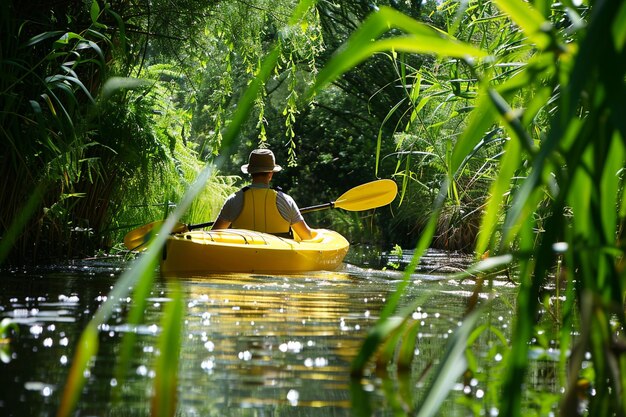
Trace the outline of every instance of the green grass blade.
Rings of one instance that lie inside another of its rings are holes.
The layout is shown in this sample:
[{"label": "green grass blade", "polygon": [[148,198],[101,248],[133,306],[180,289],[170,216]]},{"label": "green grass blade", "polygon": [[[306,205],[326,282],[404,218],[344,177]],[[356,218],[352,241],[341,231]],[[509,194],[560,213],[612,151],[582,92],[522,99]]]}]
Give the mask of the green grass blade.
[{"label": "green grass blade", "polygon": [[526,36],[542,50],[546,49],[550,45],[551,41],[550,37],[547,32],[551,29],[551,25],[530,3],[520,0],[496,0],[495,2],[499,9],[506,13],[523,31]]},{"label": "green grass blade", "polygon": [[397,331],[400,326],[405,321],[400,317],[391,317],[384,320],[379,320],[369,332],[358,353],[352,362],[351,369],[351,374],[354,376],[361,376],[367,363],[374,354],[388,338],[392,334]]},{"label": "green grass blade", "polygon": [[467,362],[465,358],[465,353],[468,338],[477,321],[481,315],[481,311],[475,311],[465,318],[462,324],[454,333],[447,346],[446,350],[440,358],[440,366],[435,370],[434,379],[430,385],[424,397],[425,399],[419,407],[416,417],[429,417],[437,415],[440,407],[450,391],[456,383],[458,379],[465,371],[467,367]]},{"label": "green grass blade", "polygon": [[11,333],[15,333],[15,334],[19,333],[19,327],[16,322],[15,322],[8,318],[4,318],[0,323],[0,340],[8,338]]},{"label": "green grass blade", "polygon": [[392,315],[396,309],[403,293],[406,288],[411,281],[411,275],[415,270],[423,254],[430,246],[437,227],[438,218],[444,203],[447,197],[447,193],[449,185],[449,180],[444,180],[441,186],[437,197],[433,206],[433,210],[428,222],[423,231],[417,244],[411,261],[405,270],[403,280],[391,295],[380,314],[380,321],[384,321]]},{"label": "green grass blade", "polygon": [[[487,56],[485,52],[457,40],[443,32],[423,23],[417,21],[389,7],[381,7],[378,11],[370,15],[335,54],[318,75],[315,83],[307,97],[311,98],[314,94],[343,74],[376,53],[381,52],[398,51],[426,53],[442,57],[449,56],[462,58],[469,57],[482,57]],[[374,39],[393,28],[401,30],[410,36],[393,37],[377,41]]]},{"label": "green grass blade", "polygon": [[99,342],[97,325],[91,322],[82,333],[74,356],[72,362],[67,381],[61,399],[60,405],[57,413],[57,417],[67,417],[72,415],[78,401],[81,392],[85,384],[86,376],[86,372],[98,351]]},{"label": "green grass blade", "polygon": [[612,28],[612,32],[615,46],[618,51],[623,49],[626,42],[626,2],[621,7],[616,18],[614,19]]},{"label": "green grass blade", "polygon": [[[536,284],[541,279],[533,277],[533,260],[521,258],[518,275],[521,285],[518,295],[517,314],[517,319],[514,327],[510,353],[506,356],[507,360],[506,367],[507,374],[503,377],[503,392],[508,393],[501,398],[500,411],[503,415],[514,417],[521,416],[521,405],[522,387],[524,383],[528,361],[529,341],[532,335],[535,320],[536,296],[533,286],[533,278]],[[523,253],[531,253],[535,243],[535,236],[533,232],[534,224],[529,215],[525,220],[519,232],[519,251]]]},{"label": "green grass blade", "polygon": [[505,148],[505,152],[500,165],[500,172],[498,176],[491,186],[485,212],[481,220],[480,231],[478,235],[476,247],[476,256],[482,256],[491,246],[492,238],[496,229],[505,195],[509,189],[511,179],[518,168],[522,158],[521,147],[520,142],[516,140],[509,140]]},{"label": "green grass blade", "polygon": [[[117,361],[114,373],[117,384],[113,390],[113,398],[117,399],[123,386],[132,358],[134,345],[137,338],[137,333],[133,331],[129,331],[124,334],[117,357]],[[139,280],[133,293],[133,297],[134,303],[128,317],[128,324],[132,326],[139,325],[143,320],[145,310],[147,306],[148,298],[154,282],[154,274],[148,273],[144,278]]]},{"label": "green grass blade", "polygon": [[179,355],[184,314],[184,304],[181,286],[178,281],[174,281],[168,285],[171,299],[164,309],[161,324],[161,333],[159,337],[159,352],[155,368],[156,372],[151,408],[151,417],[172,417],[176,414],[177,402],[177,391]]},{"label": "green grass blade", "polygon": [[609,244],[615,244],[616,232],[618,226],[617,211],[619,204],[618,200],[621,180],[620,179],[620,171],[623,167],[623,162],[625,159],[624,145],[618,133],[615,133],[611,142],[604,165],[600,182],[600,189],[601,201],[600,205],[601,213],[601,217],[604,239]]},{"label": "green grass blade", "polygon": [[455,173],[459,170],[468,156],[473,154],[474,149],[480,142],[484,136],[496,122],[497,118],[497,114],[494,107],[493,107],[487,94],[481,94],[477,100],[475,107],[470,116],[468,124],[462,135],[455,144],[450,160],[450,170]]}]

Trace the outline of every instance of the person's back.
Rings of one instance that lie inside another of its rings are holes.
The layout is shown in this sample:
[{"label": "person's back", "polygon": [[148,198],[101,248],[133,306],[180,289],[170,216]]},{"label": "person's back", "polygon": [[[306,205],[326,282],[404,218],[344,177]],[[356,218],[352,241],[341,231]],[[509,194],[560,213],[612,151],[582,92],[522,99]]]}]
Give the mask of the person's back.
[{"label": "person's back", "polygon": [[258,231],[280,235],[288,235],[291,228],[303,239],[312,239],[312,231],[304,220],[294,200],[288,195],[279,190],[272,189],[269,185],[274,173],[279,171],[283,168],[275,163],[274,153],[267,149],[258,149],[251,152],[248,163],[241,167],[243,173],[250,174],[252,178],[251,184],[228,197],[222,208],[212,229],[223,229],[231,227]]}]

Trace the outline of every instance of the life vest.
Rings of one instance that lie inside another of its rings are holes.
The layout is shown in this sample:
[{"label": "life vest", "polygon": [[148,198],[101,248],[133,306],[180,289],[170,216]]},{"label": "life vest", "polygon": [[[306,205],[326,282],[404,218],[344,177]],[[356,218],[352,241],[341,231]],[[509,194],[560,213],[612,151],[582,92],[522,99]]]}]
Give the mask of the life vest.
[{"label": "life vest", "polygon": [[290,231],[290,222],[284,219],[278,210],[276,202],[278,192],[270,188],[248,188],[243,191],[244,201],[240,215],[232,222],[232,228],[253,230],[273,234],[288,234]]}]

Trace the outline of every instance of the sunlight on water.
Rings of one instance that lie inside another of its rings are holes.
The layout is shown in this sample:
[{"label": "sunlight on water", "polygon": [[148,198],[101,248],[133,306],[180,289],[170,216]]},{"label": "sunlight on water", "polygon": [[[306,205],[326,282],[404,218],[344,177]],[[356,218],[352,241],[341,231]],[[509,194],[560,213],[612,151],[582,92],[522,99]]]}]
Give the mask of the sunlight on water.
[{"label": "sunlight on water", "polygon": [[[418,327],[409,381],[394,381],[397,369],[377,369],[372,365],[361,380],[354,381],[349,376],[350,365],[395,287],[403,278],[402,272],[349,266],[338,272],[322,272],[291,276],[250,275],[238,274],[180,279],[187,297],[179,369],[179,416],[229,415],[234,416],[278,415],[309,416],[352,416],[355,397],[369,402],[380,416],[397,415],[398,410],[389,404],[405,402],[407,391],[415,404],[421,400],[428,382],[427,373],[435,366],[449,339],[460,325],[474,288],[473,281],[453,281],[437,271],[462,268],[458,258],[444,269],[441,254],[437,253],[430,268],[421,269],[414,274],[402,304],[423,300],[408,319]],[[0,344],[0,382],[4,388],[0,400],[0,416],[54,416],[80,332],[107,295],[120,271],[120,265],[97,264],[87,268],[65,268],[33,273],[22,271],[5,273],[0,282],[0,318],[9,317],[18,324],[20,331],[9,343]],[[169,300],[165,280],[157,280],[148,301],[144,323],[130,326],[126,318],[134,300],[123,299],[111,320],[100,328],[100,349],[80,401],[80,416],[102,415],[102,409],[110,416],[148,415],[162,310]],[[459,414],[469,410],[458,397],[495,405],[494,393],[487,389],[502,359],[497,338],[487,335],[477,339],[482,357],[475,358],[483,372],[465,375],[453,388],[454,398],[444,405],[444,409]],[[477,298],[490,306],[490,323],[501,335],[508,335],[512,321],[511,305],[514,288],[507,280],[493,282],[493,289],[479,293]],[[122,340],[131,333],[136,339],[127,373],[120,382],[114,372]],[[537,368],[537,385],[551,385],[556,377],[550,370],[550,357],[541,355],[547,366]]]}]

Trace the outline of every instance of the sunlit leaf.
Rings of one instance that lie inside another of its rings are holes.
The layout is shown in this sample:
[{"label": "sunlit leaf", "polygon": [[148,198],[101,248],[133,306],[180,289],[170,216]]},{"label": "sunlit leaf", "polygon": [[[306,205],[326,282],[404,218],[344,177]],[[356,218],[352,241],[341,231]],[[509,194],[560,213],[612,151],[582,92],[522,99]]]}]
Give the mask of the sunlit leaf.
[{"label": "sunlit leaf", "polygon": [[620,8],[617,17],[613,21],[612,32],[615,45],[615,48],[619,51],[623,50],[624,46],[626,43],[626,2]]},{"label": "sunlit leaf", "polygon": [[476,311],[464,319],[462,324],[454,332],[447,345],[446,350],[440,357],[440,364],[434,372],[433,379],[426,392],[423,401],[418,408],[417,417],[428,417],[438,415],[440,406],[446,398],[449,393],[457,382],[458,378],[464,373],[467,368],[467,363],[464,355],[465,353],[468,338],[481,315],[481,311]]},{"label": "sunlit leaf", "polygon": [[64,417],[73,415],[73,411],[77,404],[86,380],[87,373],[90,372],[90,365],[98,351],[99,342],[97,326],[92,322],[86,327],[82,333],[74,355],[68,377],[63,392],[60,405],[57,413],[57,417]]},{"label": "sunlit leaf", "polygon": [[609,146],[608,156],[606,162],[603,166],[600,184],[601,201],[599,205],[602,211],[601,218],[605,242],[614,243],[618,226],[617,217],[617,212],[619,204],[619,195],[617,191],[621,188],[620,170],[624,169],[625,154],[624,145],[618,133],[615,133]]},{"label": "sunlit leaf", "polygon": [[3,318],[0,322],[0,339],[4,339],[8,336],[10,332],[19,333],[19,327],[16,322],[8,318]]},{"label": "sunlit leaf", "polygon": [[[491,185],[487,207],[483,217],[476,247],[476,254],[479,256],[486,252],[490,246],[490,241],[496,229],[496,225],[499,219],[499,214],[503,205],[505,193],[509,190],[512,178],[515,172],[521,165],[523,158],[522,138],[517,137],[508,141],[500,166],[500,172],[497,178]],[[544,89],[542,94],[538,94],[531,102],[527,111],[524,115],[525,118],[532,119],[536,114],[545,104],[549,96],[549,91]],[[528,142],[527,148],[533,146]]]},{"label": "sunlit leaf", "polygon": [[516,22],[527,36],[542,50],[547,48],[551,41],[550,37],[548,33],[552,28],[550,22],[546,20],[542,14],[538,11],[529,3],[522,0],[494,0],[498,7],[506,13],[512,20]]},{"label": "sunlit leaf", "polygon": [[98,22],[98,20],[100,12],[100,7],[97,0],[93,0],[91,4],[90,12],[90,16],[93,24]]},{"label": "sunlit leaf", "polygon": [[[425,24],[412,19],[396,10],[386,7],[381,7],[379,11],[371,14],[351,36],[341,49],[337,51],[319,74],[314,85],[309,94],[311,95],[325,86],[341,75],[376,53],[383,52],[409,52],[431,54],[441,57],[449,56],[462,58],[469,57],[481,57],[486,56],[485,52],[470,45],[460,42],[441,31]],[[393,28],[400,29],[409,35],[376,40],[378,37]]]},{"label": "sunlit leaf", "polygon": [[490,101],[489,97],[485,94],[481,94],[477,100],[474,111],[471,113],[468,124],[462,135],[456,143],[453,151],[450,163],[450,170],[456,173],[468,156],[472,154],[473,150],[480,142],[486,133],[493,125],[497,123],[497,114]]},{"label": "sunlit leaf", "polygon": [[150,83],[149,81],[135,78],[123,77],[110,77],[104,84],[102,88],[101,96],[103,99],[107,99],[117,92],[121,91],[128,90],[136,89],[148,86]]},{"label": "sunlit leaf", "polygon": [[183,297],[179,281],[172,281],[169,286],[171,300],[166,304],[161,323],[161,333],[159,337],[159,354],[157,358],[155,369],[154,389],[151,404],[151,417],[174,417],[177,407],[178,369],[184,308]]}]

